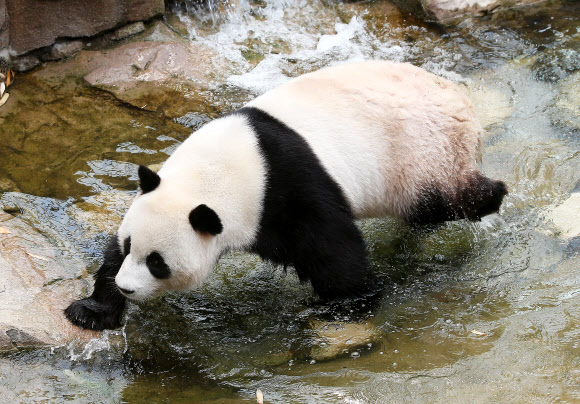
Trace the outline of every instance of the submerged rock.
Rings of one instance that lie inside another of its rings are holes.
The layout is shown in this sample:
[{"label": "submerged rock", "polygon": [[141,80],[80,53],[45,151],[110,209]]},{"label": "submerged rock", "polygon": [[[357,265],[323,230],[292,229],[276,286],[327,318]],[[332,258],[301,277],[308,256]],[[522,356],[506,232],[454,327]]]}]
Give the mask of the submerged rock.
[{"label": "submerged rock", "polygon": [[22,347],[34,347],[65,344],[74,340],[88,340],[99,334],[83,330],[70,324],[64,316],[63,311],[72,300],[79,297],[86,286],[86,280],[75,279],[82,273],[82,268],[65,268],[56,259],[54,249],[45,238],[24,222],[0,210],[0,275],[2,282],[0,288],[0,351],[10,350]]},{"label": "submerged rock", "polygon": [[580,130],[580,70],[569,77],[559,82],[560,89],[560,93],[555,103],[553,115],[555,121],[560,124],[571,127],[573,129]]},{"label": "submerged rock", "polygon": [[369,323],[338,323],[314,322],[311,327],[317,336],[310,352],[310,357],[316,361],[322,361],[331,360],[346,354],[352,354],[356,357],[361,354],[356,350],[361,349],[367,349],[380,338],[380,331]]},{"label": "submerged rock", "polygon": [[87,224],[90,229],[94,232],[103,231],[112,234],[116,231],[120,224],[124,214],[135,197],[129,193],[115,190],[109,190],[87,198],[83,201],[69,208],[67,211],[73,219],[79,222]]},{"label": "submerged rock", "polygon": [[580,52],[573,49],[552,49],[543,53],[536,58],[532,66],[532,70],[534,71],[534,76],[539,80],[551,82],[556,82],[579,70],[580,70]]},{"label": "submerged rock", "polygon": [[483,85],[477,84],[478,78],[474,78],[474,83],[466,87],[468,96],[472,102],[481,125],[485,128],[492,125],[502,123],[513,114],[514,110],[510,97],[505,93],[497,89]]},{"label": "submerged rock", "polygon": [[580,192],[575,192],[565,201],[550,212],[547,217],[553,224],[559,233],[560,238],[571,239],[580,236]]}]

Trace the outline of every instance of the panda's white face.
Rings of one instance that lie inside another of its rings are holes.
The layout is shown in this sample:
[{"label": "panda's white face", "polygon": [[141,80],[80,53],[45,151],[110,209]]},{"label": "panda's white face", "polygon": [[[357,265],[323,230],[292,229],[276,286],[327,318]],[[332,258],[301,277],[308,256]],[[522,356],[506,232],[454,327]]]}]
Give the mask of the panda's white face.
[{"label": "panda's white face", "polygon": [[117,285],[123,294],[131,300],[143,300],[154,297],[168,290],[183,290],[190,289],[202,283],[216,263],[222,251],[219,245],[218,234],[222,232],[221,222],[215,211],[203,204],[194,205],[182,203],[187,198],[162,199],[163,192],[150,192],[137,197],[127,213],[118,231],[119,242],[125,259],[115,279]]}]

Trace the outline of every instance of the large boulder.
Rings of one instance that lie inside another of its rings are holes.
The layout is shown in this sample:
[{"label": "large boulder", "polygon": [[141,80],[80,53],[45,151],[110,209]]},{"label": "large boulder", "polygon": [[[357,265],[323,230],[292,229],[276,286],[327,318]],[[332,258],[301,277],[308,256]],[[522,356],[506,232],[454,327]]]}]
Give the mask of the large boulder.
[{"label": "large boulder", "polygon": [[0,0],[0,45],[2,45],[2,12],[4,3],[7,11],[9,26],[10,47],[19,55],[40,48],[51,45],[59,38],[71,38],[90,37],[123,25],[133,22],[147,20],[164,13],[164,0],[103,0],[98,2],[87,0]]},{"label": "large boulder", "polygon": [[0,352],[22,347],[34,347],[65,344],[74,341],[86,341],[100,334],[83,330],[70,324],[64,316],[63,311],[70,302],[81,296],[82,292],[86,292],[86,280],[77,279],[84,270],[76,265],[64,266],[57,261],[55,250],[46,239],[30,226],[21,220],[0,210],[0,283]]}]

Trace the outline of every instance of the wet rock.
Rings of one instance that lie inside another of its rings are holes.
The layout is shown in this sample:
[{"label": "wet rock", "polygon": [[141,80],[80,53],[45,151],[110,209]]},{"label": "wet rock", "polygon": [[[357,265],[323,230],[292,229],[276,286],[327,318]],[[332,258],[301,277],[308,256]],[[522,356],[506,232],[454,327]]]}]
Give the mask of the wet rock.
[{"label": "wet rock", "polygon": [[568,126],[576,130],[580,130],[580,71],[573,74],[569,77],[559,82],[560,92],[555,104],[553,111],[553,118],[557,123]]},{"label": "wet rock", "polygon": [[50,52],[44,59],[48,61],[57,60],[68,58],[73,56],[83,49],[83,41],[79,40],[73,40],[71,41],[59,41],[52,46]]},{"label": "wet rock", "polygon": [[74,220],[90,225],[93,232],[102,231],[112,234],[116,231],[120,224],[124,215],[134,198],[130,193],[114,190],[110,190],[84,199],[86,200],[76,204],[73,209],[72,207],[67,211]]},{"label": "wet rock", "polygon": [[572,193],[569,198],[550,212],[547,217],[555,227],[558,232],[560,237],[566,239],[571,239],[580,236],[580,193]]},{"label": "wet rock", "polygon": [[444,22],[449,22],[454,19],[467,14],[477,16],[484,15],[498,8],[504,8],[528,4],[535,2],[537,0],[393,0],[394,3],[402,9],[411,13],[414,15],[428,19]]},{"label": "wet rock", "polygon": [[120,40],[139,34],[145,30],[145,25],[140,21],[135,23],[127,25],[123,27],[116,30],[113,34],[111,38],[113,40]]},{"label": "wet rock", "polygon": [[466,87],[468,95],[474,106],[481,125],[485,128],[492,125],[501,123],[513,114],[513,106],[509,95],[497,89],[492,88],[479,83],[479,78],[474,78],[473,82]]},{"label": "wet rock", "polygon": [[176,33],[185,38],[189,38],[189,32],[187,24],[182,20],[178,14],[171,12],[173,13],[165,13],[164,20],[168,27]]},{"label": "wet rock", "polygon": [[96,68],[84,78],[89,84],[111,92],[119,99],[138,108],[162,113],[171,118],[182,116],[189,112],[211,107],[198,95],[201,91],[209,89],[214,78],[220,75],[224,75],[225,65],[223,58],[208,48],[195,42],[176,41],[166,42],[136,42],[103,52],[93,57],[91,62]]},{"label": "wet rock", "polygon": [[75,0],[47,1],[39,0],[6,0],[6,6],[10,28],[10,47],[20,54],[24,53],[53,44],[57,38],[72,38],[89,37],[131,22],[147,20],[163,14],[165,8],[163,0],[131,0],[127,1],[115,0],[107,0],[103,3],[84,0],[79,1]]},{"label": "wet rock", "polygon": [[428,15],[432,16],[436,19],[442,21],[448,20],[457,16],[465,14],[472,14],[474,15],[483,14],[497,7],[502,4],[502,0],[422,0],[423,6]]},{"label": "wet rock", "polygon": [[359,324],[353,323],[336,323],[320,322],[316,321],[311,325],[313,330],[317,335],[310,353],[310,357],[317,361],[322,361],[331,360],[346,354],[351,353],[358,352],[357,349],[367,349],[379,340],[381,335],[379,330],[369,323],[363,323]]},{"label": "wet rock", "polygon": [[556,82],[579,70],[580,70],[580,52],[573,49],[552,49],[543,53],[536,58],[532,66],[532,70],[534,71],[534,75],[537,79],[550,82]]},{"label": "wet rock", "polygon": [[96,336],[96,333],[84,331],[71,325],[64,317],[63,310],[73,299],[81,296],[87,287],[84,281],[76,279],[82,272],[81,268],[68,268],[56,261],[54,249],[45,238],[24,222],[0,210],[0,225],[4,230],[0,236],[0,276],[2,280],[0,288],[0,350],[9,350],[21,347],[33,347],[64,344],[74,340],[87,340]]},{"label": "wet rock", "polygon": [[25,72],[33,69],[37,67],[41,64],[41,59],[36,55],[32,54],[29,54],[19,57],[13,59],[11,63],[12,67],[17,71],[21,72]]}]

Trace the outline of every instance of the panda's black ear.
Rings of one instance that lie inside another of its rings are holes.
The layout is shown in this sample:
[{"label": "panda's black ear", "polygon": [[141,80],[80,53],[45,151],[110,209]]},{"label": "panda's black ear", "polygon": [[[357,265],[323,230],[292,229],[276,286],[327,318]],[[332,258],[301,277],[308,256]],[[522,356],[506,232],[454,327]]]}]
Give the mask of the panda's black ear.
[{"label": "panda's black ear", "polygon": [[138,169],[138,174],[140,182],[140,187],[143,194],[145,194],[152,191],[158,187],[161,180],[157,173],[146,167],[147,166],[140,165]]},{"label": "panda's black ear", "polygon": [[223,231],[223,226],[220,219],[214,210],[213,210],[204,204],[201,204],[195,208],[191,211],[189,216],[189,220],[194,230],[198,232],[204,233],[208,233],[213,236],[215,236]]}]

